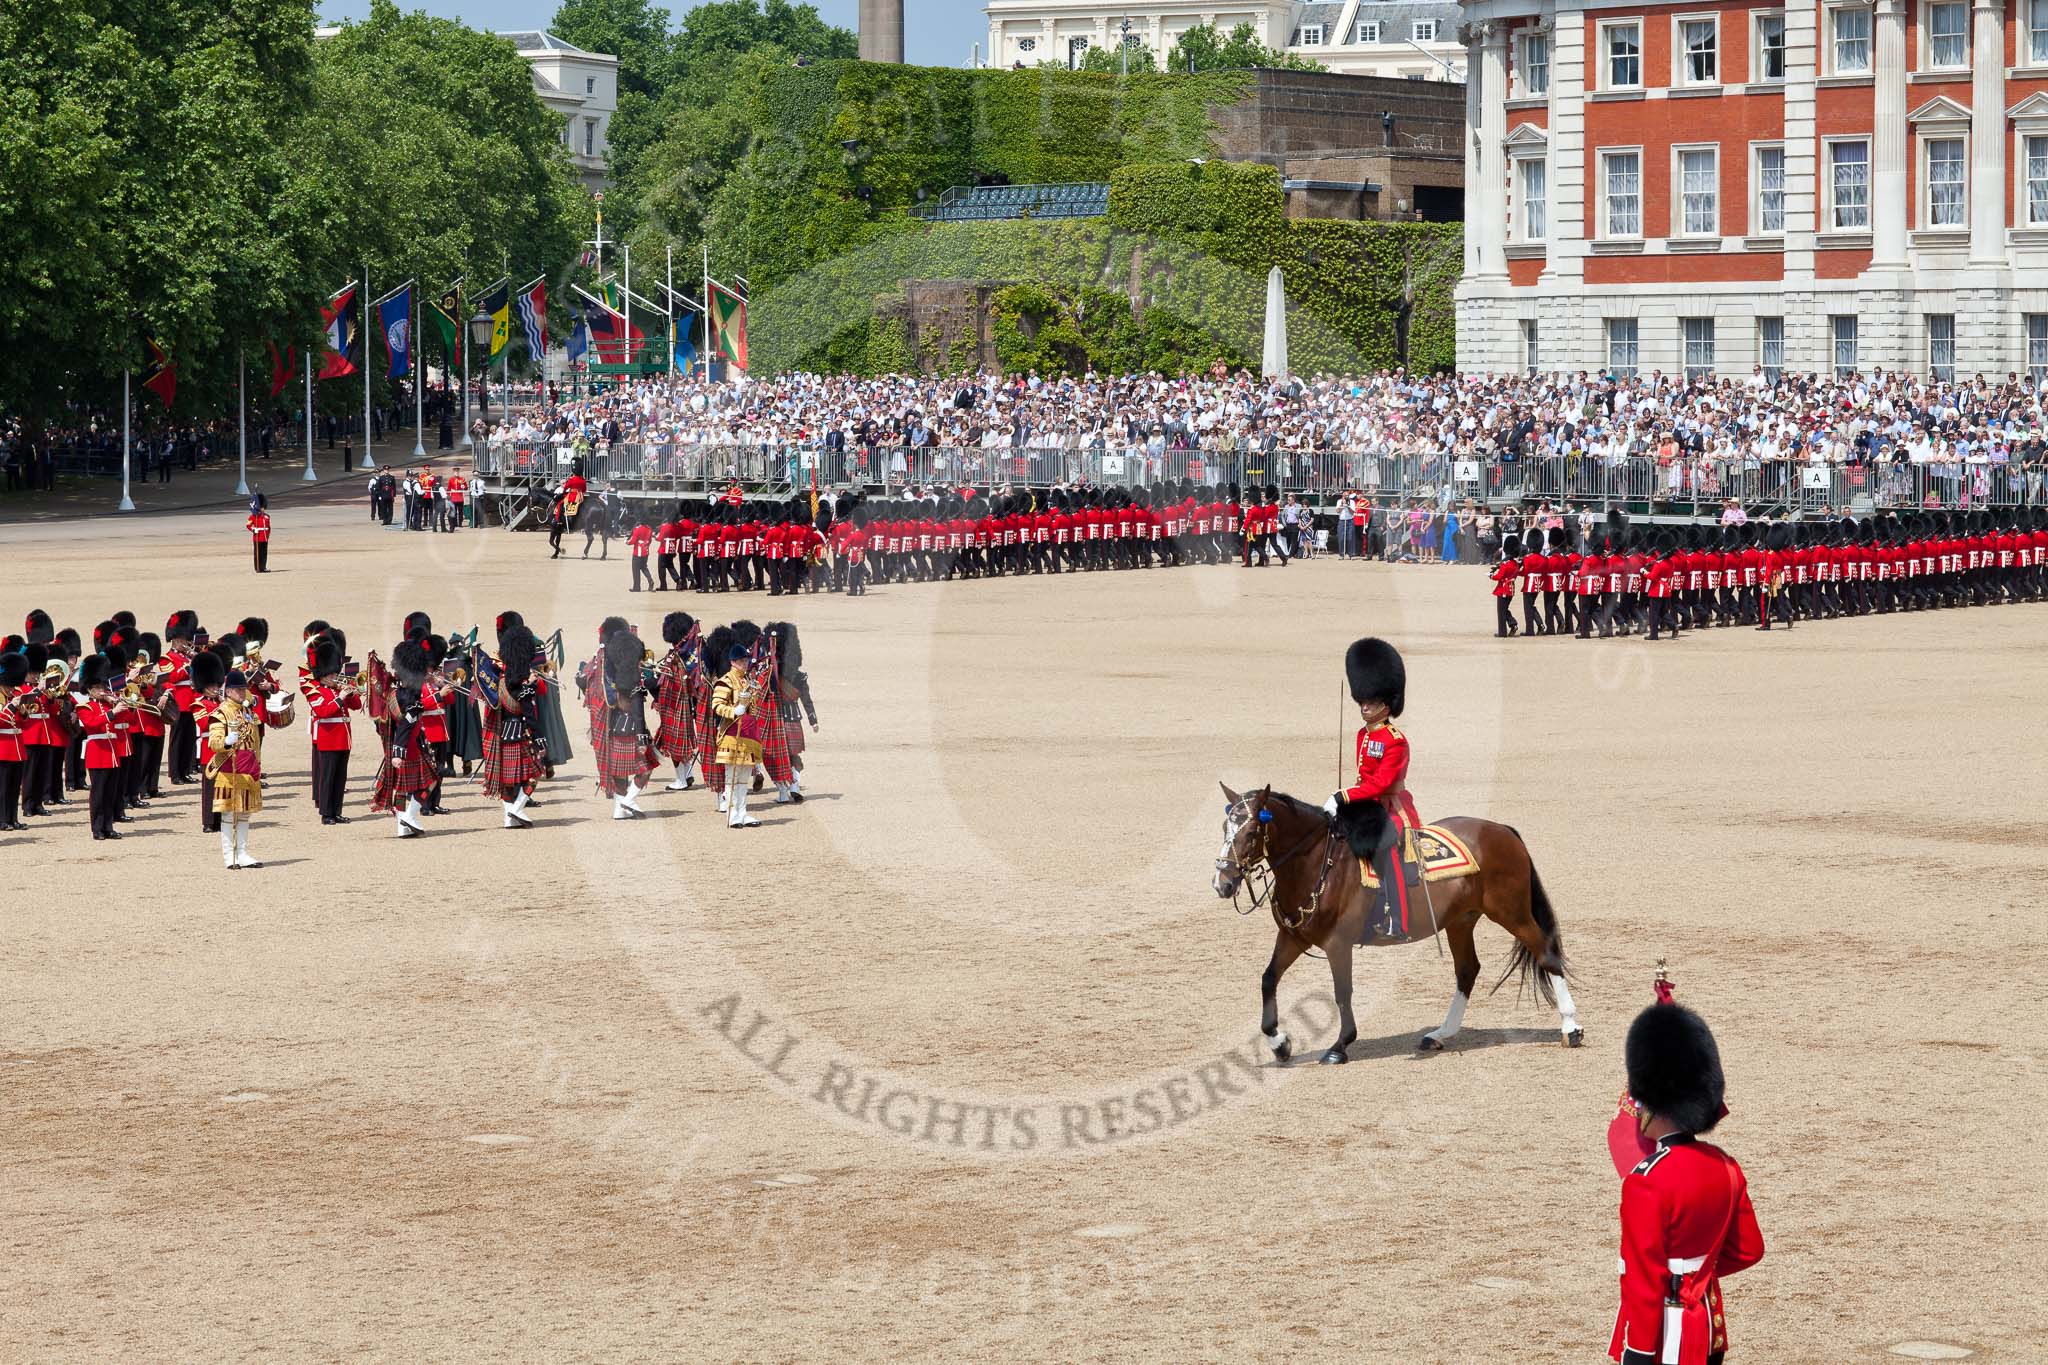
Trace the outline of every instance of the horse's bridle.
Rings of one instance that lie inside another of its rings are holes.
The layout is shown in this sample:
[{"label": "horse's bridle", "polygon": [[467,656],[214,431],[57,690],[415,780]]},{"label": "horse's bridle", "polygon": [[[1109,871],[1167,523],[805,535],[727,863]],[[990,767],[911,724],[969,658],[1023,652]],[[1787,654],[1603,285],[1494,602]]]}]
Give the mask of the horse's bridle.
[{"label": "horse's bridle", "polygon": [[[1225,854],[1233,848],[1245,821],[1255,818],[1248,805],[1260,802],[1256,815],[1260,827],[1258,848],[1248,861],[1232,856],[1219,856],[1214,863],[1216,872],[1233,874],[1237,883],[1230,899],[1240,915],[1250,915],[1268,904],[1277,887],[1277,870],[1283,865],[1304,853],[1319,836],[1325,840],[1327,849],[1323,867],[1304,908],[1275,907],[1276,919],[1291,932],[1297,930],[1320,911],[1320,898],[1336,860],[1335,833],[1326,820],[1321,829],[1313,828],[1284,853],[1273,855],[1270,843],[1271,819],[1263,804],[1264,796],[1241,797],[1226,808],[1224,819]],[[1250,892],[1250,905],[1240,904],[1240,894]]]}]

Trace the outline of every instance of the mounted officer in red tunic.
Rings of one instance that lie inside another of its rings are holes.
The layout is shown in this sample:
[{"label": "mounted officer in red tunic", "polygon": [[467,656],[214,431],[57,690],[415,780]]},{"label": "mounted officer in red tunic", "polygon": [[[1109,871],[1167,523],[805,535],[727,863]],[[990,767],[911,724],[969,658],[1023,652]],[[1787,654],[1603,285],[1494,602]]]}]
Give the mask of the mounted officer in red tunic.
[{"label": "mounted officer in red tunic", "polygon": [[1394,647],[1378,638],[1363,638],[1348,647],[1345,664],[1350,689],[1364,723],[1356,735],[1357,779],[1352,787],[1332,795],[1324,805],[1325,812],[1343,828],[1356,853],[1371,860],[1381,888],[1381,903],[1369,923],[1373,931],[1389,938],[1406,934],[1409,921],[1406,891],[1400,875],[1398,849],[1407,832],[1421,825],[1406,784],[1410,748],[1404,734],[1390,723],[1402,714],[1405,704],[1405,665]]},{"label": "mounted officer in red tunic", "polygon": [[1742,1171],[1733,1158],[1697,1137],[1713,1128],[1723,1113],[1724,1076],[1713,1035],[1697,1014],[1675,1003],[1659,1002],[1640,1013],[1630,1030],[1625,1049],[1629,1093],[1638,1133],[1655,1147],[1624,1176],[1620,1212],[1620,1307],[1610,1346],[1610,1358],[1624,1365],[1720,1365],[1728,1343],[1719,1280],[1759,1262],[1765,1251]]}]

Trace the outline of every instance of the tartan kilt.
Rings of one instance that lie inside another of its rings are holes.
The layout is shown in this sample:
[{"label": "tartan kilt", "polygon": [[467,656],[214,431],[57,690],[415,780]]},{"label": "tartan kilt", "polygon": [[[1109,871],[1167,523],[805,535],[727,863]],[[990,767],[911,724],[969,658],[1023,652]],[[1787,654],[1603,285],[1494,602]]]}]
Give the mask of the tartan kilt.
[{"label": "tartan kilt", "polygon": [[805,751],[806,743],[803,722],[799,716],[785,716],[781,723],[786,732],[787,749],[792,758],[799,756]]},{"label": "tartan kilt", "polygon": [[498,798],[506,788],[523,788],[531,792],[541,777],[541,768],[529,737],[506,742],[496,727],[487,727],[484,736],[484,751],[479,783],[485,791]]},{"label": "tartan kilt", "polygon": [[661,754],[674,762],[687,762],[693,755],[696,738],[695,716],[688,689],[681,679],[671,679],[662,689],[657,702],[658,722],[655,746]]},{"label": "tartan kilt", "polygon": [[406,752],[395,757],[387,749],[377,772],[369,808],[377,814],[399,808],[407,797],[425,798],[433,789],[437,781],[436,766],[431,748],[425,741],[416,738]]},{"label": "tartan kilt", "polygon": [[699,762],[708,770],[718,766],[718,738],[709,707],[710,691],[708,687],[700,692],[695,705],[695,740]]},{"label": "tartan kilt", "polygon": [[611,795],[629,784],[641,781],[654,771],[655,765],[652,747],[643,733],[607,733],[601,735],[595,747],[598,786],[604,794]]},{"label": "tartan kilt", "polygon": [[762,744],[762,762],[772,782],[787,783],[792,777],[791,751],[789,739],[789,728],[785,720],[778,715],[763,727]]}]

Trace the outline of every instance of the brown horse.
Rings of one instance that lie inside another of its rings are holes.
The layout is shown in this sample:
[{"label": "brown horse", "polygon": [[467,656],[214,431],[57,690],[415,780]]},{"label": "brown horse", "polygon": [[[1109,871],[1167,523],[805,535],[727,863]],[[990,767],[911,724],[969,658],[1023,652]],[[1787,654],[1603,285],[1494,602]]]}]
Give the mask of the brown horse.
[{"label": "brown horse", "polygon": [[[1224,841],[1211,883],[1220,898],[1235,900],[1250,881],[1253,906],[1268,904],[1277,924],[1276,943],[1262,979],[1261,1033],[1276,1057],[1285,1062],[1291,1055],[1292,1041],[1278,1027],[1275,997],[1280,976],[1310,947],[1321,947],[1329,961],[1341,1020],[1339,1037],[1320,1060],[1341,1065],[1357,1033],[1351,1007],[1352,951],[1361,941],[1373,895],[1362,884],[1358,858],[1325,811],[1266,788],[1241,795],[1225,787]],[[1494,988],[1518,971],[1539,997],[1559,1009],[1565,1046],[1579,1047],[1584,1037],[1566,981],[1568,972],[1557,922],[1523,841],[1512,827],[1464,816],[1435,823],[1463,840],[1480,865],[1475,875],[1429,884],[1427,900],[1419,887],[1410,900],[1411,933],[1398,937],[1371,936],[1365,947],[1425,941],[1441,930],[1450,942],[1457,984],[1444,1024],[1420,1039],[1423,1051],[1440,1050],[1458,1031],[1480,969],[1472,934],[1480,918],[1492,919],[1517,939],[1511,961]]]}]

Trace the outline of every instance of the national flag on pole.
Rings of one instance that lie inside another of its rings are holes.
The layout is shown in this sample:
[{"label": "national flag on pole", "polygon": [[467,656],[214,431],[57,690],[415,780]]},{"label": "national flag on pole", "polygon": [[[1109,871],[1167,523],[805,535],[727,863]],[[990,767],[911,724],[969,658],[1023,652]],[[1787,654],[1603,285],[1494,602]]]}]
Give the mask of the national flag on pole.
[{"label": "national flag on pole", "polygon": [[492,339],[487,359],[495,359],[510,342],[510,293],[508,277],[489,287],[481,296],[480,307],[491,319],[493,324]]},{"label": "national flag on pole", "polygon": [[687,371],[694,362],[697,352],[694,333],[699,314],[687,310],[676,313],[671,340],[674,366],[678,371]]},{"label": "national flag on pole", "polygon": [[156,395],[167,409],[172,406],[176,384],[176,366],[170,359],[167,352],[152,338],[145,335],[145,343],[149,356],[144,371],[143,387]]},{"label": "national flag on pole", "polygon": [[458,279],[443,291],[437,300],[430,300],[423,311],[424,317],[431,321],[443,344],[444,355],[450,367],[459,366],[462,357],[461,296],[462,279]]},{"label": "national flag on pole", "polygon": [[635,325],[629,331],[624,316],[600,305],[586,304],[585,319],[599,362],[614,365],[628,363],[646,340],[643,329]]},{"label": "national flag on pole", "polygon": [[389,362],[388,377],[395,379],[411,373],[411,283],[409,282],[377,304],[379,323],[386,345]]},{"label": "national flag on pole", "polygon": [[521,289],[516,296],[516,303],[530,357],[539,362],[546,354],[546,277],[542,276]]},{"label": "national flag on pole", "polygon": [[708,303],[713,323],[714,348],[716,353],[742,370],[747,369],[746,301],[742,296],[715,281],[711,281]]},{"label": "national flag on pole", "polygon": [[295,346],[288,344],[281,353],[273,340],[267,343],[271,369],[269,397],[274,400],[281,394],[296,372],[297,362]]},{"label": "national flag on pole", "polygon": [[331,297],[322,310],[322,319],[325,332],[325,354],[317,377],[322,380],[351,375],[358,370],[354,355],[360,329],[359,318],[355,305],[359,286],[352,283]]},{"label": "national flag on pole", "polygon": [[573,324],[566,344],[568,360],[572,365],[583,359],[588,351],[590,341],[589,330],[583,318],[579,315]]}]

